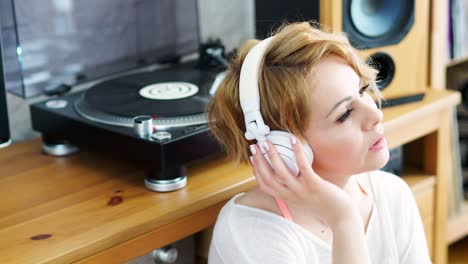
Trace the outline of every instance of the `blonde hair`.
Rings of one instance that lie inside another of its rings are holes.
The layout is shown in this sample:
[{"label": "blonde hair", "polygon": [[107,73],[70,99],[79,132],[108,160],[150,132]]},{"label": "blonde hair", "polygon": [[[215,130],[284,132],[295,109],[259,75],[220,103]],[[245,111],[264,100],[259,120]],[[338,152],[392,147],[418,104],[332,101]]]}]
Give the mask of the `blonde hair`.
[{"label": "blonde hair", "polygon": [[[381,95],[375,84],[377,71],[366,64],[352,47],[345,34],[329,33],[318,29],[316,25],[306,22],[301,23],[285,24],[276,31],[275,36],[265,54],[264,61],[259,74],[259,88],[261,113],[266,125],[272,130],[281,130],[288,131],[303,139],[305,130],[309,124],[310,116],[310,100],[311,86],[307,79],[314,65],[325,56],[333,54],[345,59],[360,77],[363,83],[369,84],[369,88],[376,96],[380,102]],[[248,162],[249,152],[248,146],[253,143],[246,140],[244,136],[245,130],[244,116],[239,101],[239,79],[241,67],[244,59],[251,48],[260,41],[253,39],[246,42],[242,47],[227,69],[226,76],[209,105],[207,111],[212,133],[225,149],[229,157],[237,162]]]}]

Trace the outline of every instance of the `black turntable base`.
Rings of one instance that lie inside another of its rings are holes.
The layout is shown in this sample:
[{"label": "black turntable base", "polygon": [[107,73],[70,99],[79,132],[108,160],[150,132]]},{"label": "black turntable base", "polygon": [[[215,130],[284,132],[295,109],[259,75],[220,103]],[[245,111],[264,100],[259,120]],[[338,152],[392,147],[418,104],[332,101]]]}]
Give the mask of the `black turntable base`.
[{"label": "black turntable base", "polygon": [[59,156],[71,154],[81,148],[91,149],[109,155],[137,161],[144,164],[147,175],[144,186],[155,191],[171,191],[184,187],[187,180],[184,167],[187,163],[220,153],[220,148],[210,132],[205,115],[205,109],[210,99],[209,91],[218,71],[200,71],[191,63],[148,72],[129,75],[101,82],[85,91],[58,97],[31,105],[30,109],[33,128],[42,134],[44,151],[49,154]]}]

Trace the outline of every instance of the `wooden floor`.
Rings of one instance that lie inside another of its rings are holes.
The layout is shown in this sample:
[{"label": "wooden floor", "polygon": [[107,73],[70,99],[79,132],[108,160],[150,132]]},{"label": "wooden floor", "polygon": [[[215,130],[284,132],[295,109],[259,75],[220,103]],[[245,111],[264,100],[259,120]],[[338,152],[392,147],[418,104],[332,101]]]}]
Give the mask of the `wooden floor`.
[{"label": "wooden floor", "polygon": [[449,258],[448,263],[451,264],[468,264],[468,237],[465,237],[465,238],[453,244],[449,247]]}]

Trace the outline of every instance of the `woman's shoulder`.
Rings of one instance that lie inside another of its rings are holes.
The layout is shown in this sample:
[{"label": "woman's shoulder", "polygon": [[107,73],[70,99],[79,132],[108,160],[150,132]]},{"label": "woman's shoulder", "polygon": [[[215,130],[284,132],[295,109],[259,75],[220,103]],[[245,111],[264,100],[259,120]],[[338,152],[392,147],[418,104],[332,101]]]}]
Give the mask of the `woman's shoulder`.
[{"label": "woman's shoulder", "polygon": [[258,244],[250,244],[253,241],[263,240],[262,244],[267,245],[267,241],[292,243],[297,245],[298,241],[298,231],[286,219],[272,212],[259,208],[251,206],[251,201],[243,196],[247,194],[242,193],[236,195],[226,203],[219,214],[214,228],[213,239],[218,244],[223,244],[238,243],[235,241],[242,241],[243,246],[258,246]]},{"label": "woman's shoulder", "polygon": [[371,188],[374,195],[378,199],[383,200],[392,201],[397,203],[402,200],[407,200],[409,196],[413,196],[411,190],[406,181],[401,177],[391,173],[379,170],[367,173],[366,177],[369,185]]},{"label": "woman's shoulder", "polygon": [[409,186],[408,185],[403,179],[403,178],[395,174],[380,170],[376,170],[376,171],[369,172],[369,176],[370,180],[374,185],[387,187],[390,188],[405,189]]},{"label": "woman's shoulder", "polygon": [[[228,261],[225,263],[293,263],[303,255],[304,248],[304,244],[301,240],[292,226],[279,216],[267,211],[244,204],[239,204],[235,201],[245,194],[239,194],[230,199],[222,209],[215,224],[210,245],[210,256],[211,260],[222,259]],[[304,264],[306,260],[299,262]]]},{"label": "woman's shoulder", "polygon": [[372,189],[381,189],[379,188],[392,189],[394,188],[399,189],[403,189],[407,187],[407,183],[400,177],[394,174],[380,170],[376,170],[355,175],[354,176],[358,181],[359,183],[365,190],[367,192],[372,190],[372,194],[375,190]]},{"label": "woman's shoulder", "polygon": [[237,194],[228,201],[222,209],[218,217],[218,222],[223,221],[223,219],[235,219],[235,221],[229,222],[238,226],[243,225],[250,227],[259,223],[265,222],[264,219],[271,223],[274,222],[276,226],[279,223],[287,224],[285,220],[281,215],[279,209],[275,206],[273,198],[263,195],[259,192],[254,190],[249,191],[249,192]]},{"label": "woman's shoulder", "polygon": [[[268,237],[274,239],[279,239],[296,240],[302,236],[301,230],[289,220],[278,214],[275,210],[271,208],[268,202],[262,203],[260,197],[247,193],[242,193],[236,195],[225,204],[218,216],[215,226],[215,230],[216,236],[225,238],[232,237],[245,238],[253,236],[257,236]],[[256,197],[259,201],[255,202]]]}]

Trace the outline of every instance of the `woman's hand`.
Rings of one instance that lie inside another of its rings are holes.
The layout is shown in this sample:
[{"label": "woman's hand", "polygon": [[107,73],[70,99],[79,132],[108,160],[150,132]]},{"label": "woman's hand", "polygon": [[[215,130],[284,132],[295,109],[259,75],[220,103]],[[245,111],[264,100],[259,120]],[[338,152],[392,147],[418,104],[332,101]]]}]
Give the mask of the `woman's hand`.
[{"label": "woman's hand", "polygon": [[301,212],[310,212],[310,216],[324,221],[333,229],[351,218],[358,216],[358,211],[351,199],[342,189],[331,183],[323,179],[313,171],[312,165],[308,163],[301,144],[296,144],[297,140],[294,136],[291,141],[298,165],[300,171],[298,176],[294,175],[286,166],[280,157],[274,145],[266,141],[267,147],[263,147],[271,162],[271,166],[262,154],[260,148],[256,145],[251,145],[252,159],[251,159],[254,172],[256,178],[260,189],[271,196],[279,198],[285,201],[288,205],[301,210]]}]

